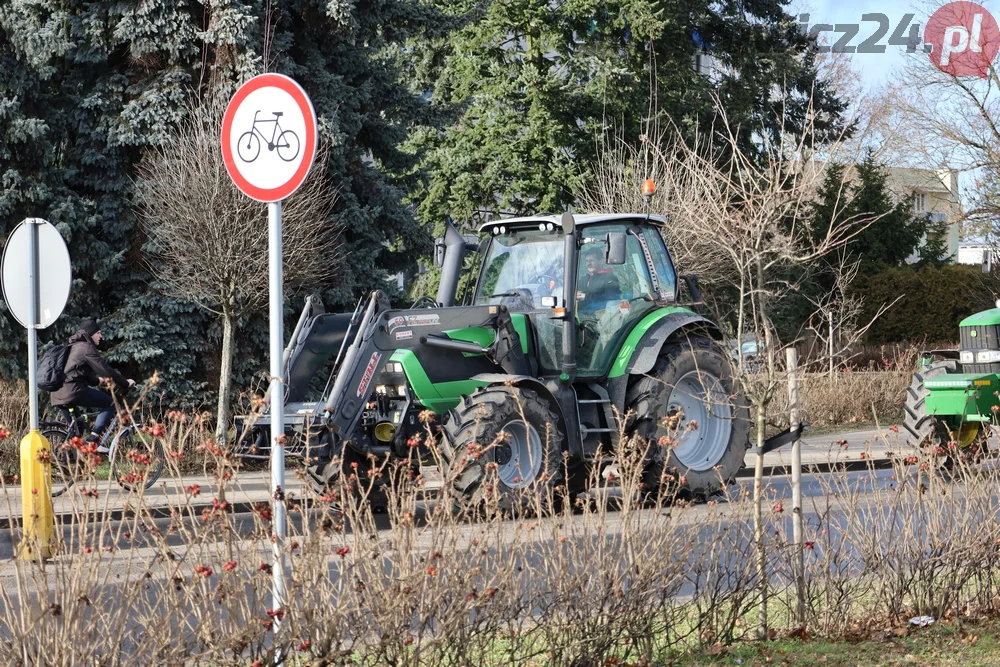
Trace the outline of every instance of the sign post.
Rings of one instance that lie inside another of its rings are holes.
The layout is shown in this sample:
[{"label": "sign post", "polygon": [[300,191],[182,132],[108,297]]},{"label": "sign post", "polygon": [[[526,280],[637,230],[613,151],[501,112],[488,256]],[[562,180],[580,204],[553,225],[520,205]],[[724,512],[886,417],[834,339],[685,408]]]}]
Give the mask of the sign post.
[{"label": "sign post", "polygon": [[[38,560],[54,555],[54,521],[51,500],[50,446],[39,432],[37,373],[37,329],[48,327],[59,317],[67,301],[71,283],[71,270],[68,251],[60,233],[47,221],[37,218],[28,218],[16,227],[7,242],[3,255],[2,274],[4,298],[12,314],[28,331],[28,383],[30,431],[20,442],[23,527],[23,537],[18,552],[18,558]],[[40,271],[45,258],[45,272]]]},{"label": "sign post", "polygon": [[[283,609],[285,602],[285,568],[284,549],[287,527],[287,509],[285,503],[284,419],[282,213],[281,201],[293,193],[304,181],[314,161],[317,144],[317,120],[311,101],[298,83],[286,76],[270,73],[257,76],[245,83],[233,96],[224,115],[221,136],[222,155],[228,172],[237,187],[250,198],[268,204],[269,276],[269,328],[270,374],[269,407],[271,419],[271,491],[273,524],[272,609]],[[275,632],[281,625],[275,620]]]}]

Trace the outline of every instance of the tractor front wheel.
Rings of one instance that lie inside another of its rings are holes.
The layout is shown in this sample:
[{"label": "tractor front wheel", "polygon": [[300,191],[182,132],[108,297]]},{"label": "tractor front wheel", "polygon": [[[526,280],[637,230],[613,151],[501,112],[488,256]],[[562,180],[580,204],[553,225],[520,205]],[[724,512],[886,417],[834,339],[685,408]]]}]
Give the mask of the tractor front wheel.
[{"label": "tractor front wheel", "polygon": [[478,507],[494,505],[501,511],[514,511],[526,508],[539,501],[545,505],[552,498],[563,475],[565,434],[560,430],[558,416],[549,403],[535,391],[515,386],[497,385],[480,389],[470,396],[464,396],[460,404],[449,412],[445,421],[442,448],[446,466],[445,479],[454,493],[466,504]]},{"label": "tractor front wheel", "polygon": [[749,443],[750,421],[746,397],[733,376],[729,362],[721,349],[709,337],[693,336],[664,345],[654,367],[649,373],[634,380],[628,389],[626,400],[630,434],[647,443],[649,448],[643,480],[645,493],[652,496],[660,489],[677,491],[697,497],[706,497],[723,489],[742,468]]}]

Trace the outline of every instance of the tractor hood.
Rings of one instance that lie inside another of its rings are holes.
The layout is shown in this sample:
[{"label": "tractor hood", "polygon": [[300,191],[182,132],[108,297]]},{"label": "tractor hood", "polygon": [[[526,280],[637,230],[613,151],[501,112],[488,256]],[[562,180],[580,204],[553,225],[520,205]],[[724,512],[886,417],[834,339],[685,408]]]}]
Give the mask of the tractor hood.
[{"label": "tractor hood", "polygon": [[1000,324],[1000,308],[994,308],[976,313],[962,320],[959,325],[960,327],[997,325]]}]

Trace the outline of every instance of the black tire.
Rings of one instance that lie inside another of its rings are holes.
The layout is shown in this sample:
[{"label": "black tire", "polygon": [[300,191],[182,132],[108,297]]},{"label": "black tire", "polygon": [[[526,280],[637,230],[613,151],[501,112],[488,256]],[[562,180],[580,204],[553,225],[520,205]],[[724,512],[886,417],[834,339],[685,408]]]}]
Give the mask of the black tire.
[{"label": "black tire", "polygon": [[56,423],[42,423],[40,427],[40,433],[48,442],[52,455],[50,468],[51,474],[51,497],[58,497],[64,494],[74,483],[80,468],[77,449],[68,444],[68,432],[64,425]]},{"label": "black tire", "polygon": [[259,155],[261,145],[259,139],[253,131],[248,131],[241,135],[237,143],[237,154],[243,162],[250,163],[254,162]]},{"label": "black tire", "polygon": [[[643,479],[644,492],[650,496],[658,491],[687,493],[696,497],[706,497],[723,489],[744,466],[750,431],[749,404],[743,391],[734,378],[726,354],[709,338],[693,335],[664,345],[652,371],[633,380],[626,394],[627,429],[629,434],[649,443]],[[678,403],[690,403],[694,412],[701,404],[706,423],[690,429],[683,424],[692,420],[691,415],[684,415],[679,427],[670,433],[663,421],[676,410]],[[660,438],[677,436],[678,446],[660,444]],[[701,386],[702,397],[683,389]],[[704,395],[712,396],[712,407],[705,406]]]},{"label": "black tire", "polygon": [[443,426],[442,451],[446,469],[444,473],[446,480],[451,480],[450,491],[467,506],[480,507],[495,498],[500,511],[516,511],[524,508],[527,502],[538,494],[544,502],[556,497],[556,491],[563,477],[565,434],[559,427],[559,416],[547,400],[532,390],[515,386],[497,385],[479,389],[472,396],[463,396],[460,404],[447,415]]},{"label": "black tire", "polygon": [[300,143],[296,134],[290,130],[284,130],[278,137],[276,143],[276,151],[280,159],[286,162],[290,162],[296,158],[299,152],[300,147]]},{"label": "black tire", "polygon": [[[342,492],[351,494],[356,498],[364,497],[376,512],[383,510],[386,504],[385,486],[388,466],[382,466],[380,462],[372,459],[348,445],[339,442],[333,446],[332,458],[319,461],[317,457],[306,463],[305,470],[315,493],[321,496],[337,495]],[[325,448],[334,436],[328,431],[321,435],[317,449]],[[373,479],[372,469],[379,471]]]},{"label": "black tire", "polygon": [[161,439],[155,436],[138,437],[133,427],[121,433],[110,454],[110,477],[119,483],[122,488],[128,491],[140,489],[149,489],[159,479],[165,464],[165,453]]}]

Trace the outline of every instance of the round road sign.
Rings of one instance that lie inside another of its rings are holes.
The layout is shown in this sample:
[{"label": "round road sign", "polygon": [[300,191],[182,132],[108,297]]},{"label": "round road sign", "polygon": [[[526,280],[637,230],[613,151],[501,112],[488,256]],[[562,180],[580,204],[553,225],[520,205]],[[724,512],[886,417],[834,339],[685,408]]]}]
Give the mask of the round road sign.
[{"label": "round road sign", "polygon": [[248,81],[235,93],[226,110],[222,124],[221,145],[225,166],[236,186],[250,198],[263,202],[277,202],[291,195],[304,181],[313,163],[317,145],[317,120],[311,101],[299,84],[287,76],[269,73],[257,76]]},{"label": "round road sign", "polygon": [[4,299],[11,312],[21,325],[29,329],[32,325],[31,308],[32,286],[30,281],[31,259],[29,252],[30,226],[36,226],[38,231],[38,290],[39,307],[37,324],[42,328],[48,327],[60,316],[68,299],[71,283],[71,268],[69,254],[65,242],[55,227],[45,220],[30,218],[21,222],[11,234],[4,249],[1,272]]}]

